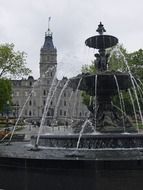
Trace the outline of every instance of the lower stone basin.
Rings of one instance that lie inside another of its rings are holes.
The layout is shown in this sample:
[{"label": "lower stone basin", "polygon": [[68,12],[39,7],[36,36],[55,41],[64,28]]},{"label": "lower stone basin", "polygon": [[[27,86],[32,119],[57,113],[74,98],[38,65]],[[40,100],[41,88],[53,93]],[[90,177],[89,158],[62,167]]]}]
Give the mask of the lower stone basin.
[{"label": "lower stone basin", "polygon": [[[135,134],[128,134],[125,133],[121,134],[83,134],[80,140],[79,147],[79,148],[84,149],[108,149],[135,148],[142,148],[143,146],[143,135],[134,133]],[[77,147],[77,143],[79,138],[79,135],[75,134],[70,134],[72,135],[41,135],[39,141],[39,146],[49,147],[54,148],[67,148],[72,149]],[[34,145],[36,141],[37,137],[38,136],[32,136],[31,141],[32,144]]]}]

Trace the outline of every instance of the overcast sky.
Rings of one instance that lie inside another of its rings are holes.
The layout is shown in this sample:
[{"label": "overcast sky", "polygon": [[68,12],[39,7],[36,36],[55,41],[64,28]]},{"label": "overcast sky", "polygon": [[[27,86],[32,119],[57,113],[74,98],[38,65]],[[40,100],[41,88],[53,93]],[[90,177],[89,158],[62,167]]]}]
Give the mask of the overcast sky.
[{"label": "overcast sky", "polygon": [[69,0],[0,0],[0,43],[15,43],[16,50],[25,51],[27,54],[27,66],[32,69],[34,78],[39,78],[39,63],[40,49],[44,42],[44,36],[48,26],[48,17],[51,16],[51,21],[50,26],[53,33],[53,40],[58,53],[58,77],[65,76],[70,77],[79,73],[82,65],[90,63],[94,58],[94,54],[95,50],[91,50],[85,46],[84,41],[89,37],[96,34],[97,27],[100,21],[102,21],[106,29],[106,34],[115,35],[129,52],[137,50],[143,47],[143,0]]}]

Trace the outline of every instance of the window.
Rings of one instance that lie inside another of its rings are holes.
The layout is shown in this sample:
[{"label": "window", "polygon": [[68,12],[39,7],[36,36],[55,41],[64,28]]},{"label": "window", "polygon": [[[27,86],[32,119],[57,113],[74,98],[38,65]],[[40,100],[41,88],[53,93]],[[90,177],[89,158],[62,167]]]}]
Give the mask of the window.
[{"label": "window", "polygon": [[17,91],[16,94],[16,96],[19,96],[19,91]]},{"label": "window", "polygon": [[44,90],[43,93],[44,97],[46,94],[46,90]]},{"label": "window", "polygon": [[30,80],[29,85],[32,86],[32,82]]},{"label": "window", "polygon": [[62,110],[60,110],[60,114],[62,117]]},{"label": "window", "polygon": [[64,116],[66,116],[66,111],[64,111]]},{"label": "window", "polygon": [[29,106],[33,105],[32,104],[31,99],[29,102]]},{"label": "window", "polygon": [[48,56],[47,56],[46,59],[48,62],[50,57]]},{"label": "window", "polygon": [[31,116],[31,111],[29,111],[29,116]]},{"label": "window", "polygon": [[46,102],[44,99],[43,102],[44,107]]},{"label": "window", "polygon": [[66,106],[66,101],[64,101],[64,106]]}]

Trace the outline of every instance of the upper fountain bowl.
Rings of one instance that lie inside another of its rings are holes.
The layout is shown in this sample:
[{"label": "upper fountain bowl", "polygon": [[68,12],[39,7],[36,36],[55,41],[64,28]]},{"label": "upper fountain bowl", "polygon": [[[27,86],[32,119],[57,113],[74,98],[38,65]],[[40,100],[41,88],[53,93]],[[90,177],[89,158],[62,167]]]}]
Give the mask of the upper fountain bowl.
[{"label": "upper fountain bowl", "polygon": [[104,49],[109,48],[114,46],[118,43],[118,39],[116,37],[109,35],[97,35],[92,37],[91,37],[86,40],[85,42],[86,46],[91,47],[89,48],[100,49]]}]

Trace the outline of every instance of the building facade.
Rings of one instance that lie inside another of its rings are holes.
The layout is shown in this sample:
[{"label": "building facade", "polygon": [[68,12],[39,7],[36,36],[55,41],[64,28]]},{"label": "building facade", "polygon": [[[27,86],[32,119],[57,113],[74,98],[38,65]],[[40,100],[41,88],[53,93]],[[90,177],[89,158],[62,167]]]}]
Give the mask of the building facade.
[{"label": "building facade", "polygon": [[61,80],[56,79],[57,65],[57,49],[54,47],[52,34],[49,30],[45,35],[44,43],[40,51],[40,60],[39,64],[40,70],[40,75],[39,79],[35,80],[32,76],[29,76],[28,79],[16,80],[12,80],[13,92],[13,104],[12,115],[17,117],[20,116],[25,119],[38,120],[42,118],[43,113],[45,113],[46,121],[51,123],[53,119],[57,119],[58,121],[62,123],[66,120],[68,122],[73,119],[85,118],[87,116],[88,112],[87,108],[82,102],[81,92],[77,90],[73,91],[71,87],[68,86],[69,80],[65,77]]}]

